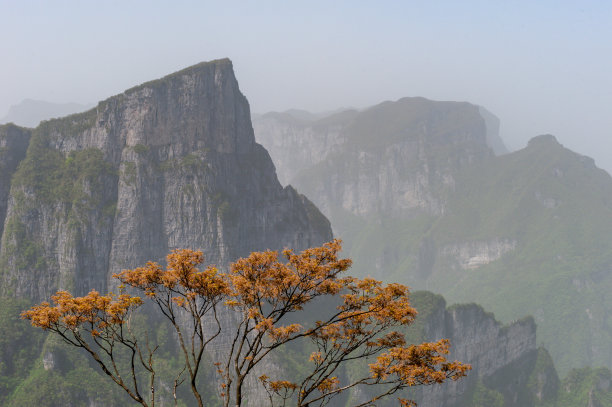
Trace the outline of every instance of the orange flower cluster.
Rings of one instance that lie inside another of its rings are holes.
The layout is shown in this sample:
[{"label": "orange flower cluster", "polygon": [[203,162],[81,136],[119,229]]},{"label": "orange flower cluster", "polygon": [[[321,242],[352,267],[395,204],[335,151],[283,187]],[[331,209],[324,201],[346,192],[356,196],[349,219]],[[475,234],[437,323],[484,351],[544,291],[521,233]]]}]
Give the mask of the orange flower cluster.
[{"label": "orange flower cluster", "polygon": [[282,390],[295,390],[298,386],[298,385],[289,381],[284,380],[274,381],[270,381],[268,375],[263,375],[258,378],[265,386],[275,392],[278,392]]},{"label": "orange flower cluster", "polygon": [[[350,267],[351,261],[347,259],[337,259],[337,252],[341,249],[340,240],[335,240],[320,247],[308,249],[296,255],[289,249],[282,251],[287,263],[280,262],[278,252],[270,251],[252,253],[246,258],[239,259],[231,265],[228,279],[230,283],[229,299],[225,301],[226,305],[242,311],[247,319],[252,320],[254,328],[260,332],[267,333],[269,338],[275,343],[284,342],[302,333],[302,326],[298,324],[278,325],[280,318],[288,313],[298,311],[315,297],[323,295],[336,295],[354,280],[350,278],[337,278],[338,274]],[[261,311],[264,305],[268,312],[266,316]]]},{"label": "orange flower cluster", "polygon": [[408,287],[398,284],[383,286],[381,282],[370,278],[361,280],[356,279],[344,280],[343,291],[349,293],[340,295],[343,301],[338,307],[339,312],[333,320],[319,321],[316,328],[309,333],[319,341],[332,342],[336,348],[344,347],[348,349],[360,344],[370,348],[381,349],[397,346],[403,346],[405,343],[403,335],[397,332],[384,332],[388,329],[396,326],[412,324],[417,313],[410,305]]},{"label": "orange flower cluster", "polygon": [[341,248],[339,240],[335,240],[317,248],[308,249],[297,255],[290,250],[284,250],[283,254],[289,262],[283,263],[279,261],[277,252],[271,251],[252,253],[249,257],[240,259],[232,264],[230,276],[233,290],[232,296],[241,298],[239,303],[252,306],[264,301],[274,304],[291,303],[291,311],[301,309],[302,305],[310,301],[316,295],[334,295],[340,292],[349,279],[336,279],[337,275],[350,267],[351,263],[349,259],[337,260],[337,253]]},{"label": "orange flower cluster", "polygon": [[[228,286],[225,276],[219,272],[213,265],[200,272],[198,266],[204,262],[203,252],[184,249],[178,249],[173,251],[167,257],[167,266],[165,270],[158,264],[154,262],[148,262],[145,266],[130,270],[125,270],[113,276],[125,284],[143,290],[147,296],[153,298],[162,290],[177,293],[183,297],[190,298],[200,297],[207,298],[214,298],[228,294]],[[180,306],[184,306],[184,300],[177,297],[174,302]]]},{"label": "orange flower cluster", "polygon": [[466,375],[472,366],[457,362],[447,362],[444,356],[449,353],[450,343],[446,338],[437,342],[414,345],[407,347],[394,347],[377,357],[377,362],[369,365],[372,376],[383,380],[390,376],[395,376],[408,386],[423,385],[442,383],[447,379],[456,380]]},{"label": "orange flower cluster", "polygon": [[[175,381],[176,386],[183,371],[187,372],[195,398],[202,406],[202,398],[195,384],[201,364],[205,362],[204,349],[224,329],[232,329],[228,334],[231,347],[221,361],[213,361],[216,370],[222,380],[220,393],[225,406],[241,404],[244,380],[269,353],[292,341],[303,339],[310,341],[316,350],[309,355],[312,369],[301,382],[270,380],[266,375],[259,377],[273,402],[275,396],[285,401],[294,398],[298,406],[326,404],[334,395],[357,386],[386,385],[370,402],[409,386],[434,384],[465,376],[471,366],[457,362],[448,362],[449,344],[448,340],[406,346],[404,335],[394,330],[413,323],[417,314],[409,300],[409,288],[400,284],[385,285],[371,278],[358,279],[341,275],[351,266],[351,260],[338,258],[342,242],[335,240],[322,246],[305,250],[298,254],[287,249],[282,252],[283,261],[275,251],[255,252],[231,264],[228,274],[220,273],[213,265],[200,270],[204,257],[202,252],[184,249],[175,250],[167,256],[167,264],[165,268],[154,262],[113,275],[123,284],[139,290],[159,308],[175,329],[185,365]],[[22,317],[31,321],[32,325],[57,332],[75,346],[85,347],[108,375],[142,405],[147,405],[136,386],[131,390],[123,380],[113,361],[112,371],[90,346],[90,342],[101,346],[119,341],[137,355],[145,369],[155,378],[152,359],[155,352],[146,339],[147,359],[136,337],[123,337],[121,328],[132,310],[142,304],[142,298],[124,294],[103,296],[94,291],[83,297],[73,297],[67,292],[61,291],[51,298],[55,305],[43,303],[23,313]],[[331,307],[316,321],[297,324],[291,314],[300,311],[315,299],[324,296],[337,297],[337,307]],[[337,370],[347,361],[370,358],[377,357],[361,378],[346,378]],[[222,326],[216,309],[223,306],[236,311],[238,323],[231,327]],[[93,340],[85,341],[79,335],[80,328],[91,333]],[[218,326],[213,330],[203,322],[208,314]],[[400,405],[413,406],[411,401],[400,399]],[[103,349],[112,360],[114,353],[109,349]],[[69,333],[76,337],[76,342],[70,342]]]},{"label": "orange flower cluster", "polygon": [[340,383],[339,379],[337,377],[333,376],[334,377],[329,377],[323,380],[322,380],[320,384],[318,384],[317,389],[318,390],[323,393],[331,391],[337,389]]},{"label": "orange flower cluster", "polygon": [[117,296],[110,294],[106,296],[101,295],[93,289],[89,294],[83,297],[74,297],[66,291],[59,291],[51,298],[55,305],[51,306],[48,302],[44,302],[22,313],[22,318],[30,320],[32,325],[44,329],[64,329],[73,330],[81,326],[90,331],[93,336],[99,336],[101,331],[106,330],[110,325],[123,324],[126,316],[131,310],[141,305],[142,299],[125,294]]}]

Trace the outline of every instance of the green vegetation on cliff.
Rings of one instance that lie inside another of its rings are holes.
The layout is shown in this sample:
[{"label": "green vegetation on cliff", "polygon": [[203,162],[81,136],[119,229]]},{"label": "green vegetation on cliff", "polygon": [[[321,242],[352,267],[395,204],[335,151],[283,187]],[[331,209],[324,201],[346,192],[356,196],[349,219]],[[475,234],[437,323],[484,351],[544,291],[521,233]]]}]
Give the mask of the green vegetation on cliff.
[{"label": "green vegetation on cliff", "polygon": [[[323,202],[337,236],[344,239],[347,252],[355,261],[357,275],[370,275],[388,281],[397,281],[441,293],[451,302],[477,302],[506,322],[532,314],[538,323],[538,341],[550,350],[560,372],[566,373],[572,368],[596,362],[612,368],[612,321],[609,316],[612,300],[608,293],[612,281],[612,178],[594,165],[592,160],[566,149],[552,136],[540,136],[533,139],[525,149],[498,157],[492,156],[455,169],[452,164],[462,152],[459,146],[430,152],[435,159],[424,156],[404,165],[403,171],[412,166],[428,165],[429,187],[418,195],[438,197],[443,208],[440,214],[421,206],[404,215],[380,204],[382,198],[366,188],[363,196],[351,192],[337,193],[344,185],[361,186],[376,182],[380,168],[368,168],[374,158],[360,162],[348,147],[303,172],[295,178],[298,189],[319,204]],[[443,172],[451,168],[448,185],[430,181]],[[329,179],[336,180],[333,188],[323,189],[321,183]]]},{"label": "green vegetation on cliff", "polygon": [[[0,405],[5,405],[9,395],[22,383],[36,363],[37,359],[40,355],[40,349],[45,336],[42,332],[38,332],[25,321],[19,319],[20,312],[29,305],[26,300],[0,298]],[[21,404],[24,406],[29,404]]]},{"label": "green vegetation on cliff", "polygon": [[572,369],[561,383],[556,400],[553,402],[538,404],[537,407],[574,407],[578,406],[601,407],[612,407],[612,372],[606,368],[582,368],[582,369]]},{"label": "green vegetation on cliff", "polygon": [[31,141],[26,158],[20,165],[14,176],[12,184],[13,188],[20,188],[31,190],[42,203],[61,202],[71,203],[75,205],[91,207],[99,204],[98,198],[105,193],[103,181],[105,176],[115,177],[116,173],[111,164],[105,161],[102,151],[94,148],[71,152],[66,156],[57,149],[48,147],[49,141],[47,136],[37,129]]},{"label": "green vegetation on cliff", "polygon": [[[500,157],[465,171],[458,179],[455,192],[449,200],[447,213],[428,231],[427,236],[436,242],[437,250],[436,263],[426,281],[453,301],[477,301],[505,321],[529,314],[534,315],[539,327],[538,338],[551,352],[559,370],[566,373],[571,367],[592,363],[612,364],[612,331],[607,320],[612,300],[607,294],[612,284],[612,275],[607,272],[612,266],[612,181],[608,174],[596,168],[591,160],[565,149],[550,136],[542,136],[531,141],[526,149]],[[461,267],[456,255],[450,255],[447,247],[460,246],[471,256],[490,255],[493,261],[488,260],[475,267]],[[503,246],[501,242],[509,242],[496,262],[495,247]],[[470,241],[481,248],[475,250],[469,248]]]},{"label": "green vegetation on cliff", "polygon": [[[44,407],[69,406],[85,407],[93,405],[116,406],[132,405],[133,401],[115,385],[100,371],[98,366],[83,353],[75,350],[57,338],[40,333],[24,321],[18,321],[20,331],[37,339],[37,346],[24,347],[23,352],[29,351],[27,364],[21,364],[19,374],[11,376],[0,370],[0,383],[9,383],[10,387],[6,386],[0,390],[0,405],[11,407],[34,406]],[[159,390],[159,402],[174,406],[171,395],[173,374],[177,369],[179,361],[174,357],[176,344],[167,326],[144,315],[140,315],[137,320],[133,321],[132,328],[136,333],[155,327],[151,339],[151,346],[158,346],[157,357],[158,371],[165,381]],[[189,399],[189,390],[184,386],[178,389],[179,398]],[[212,397],[207,405],[218,407],[218,401]],[[185,403],[179,402],[178,407],[187,407]],[[205,375],[204,380],[211,380],[210,375]],[[129,357],[125,357],[122,362],[129,362]]]}]

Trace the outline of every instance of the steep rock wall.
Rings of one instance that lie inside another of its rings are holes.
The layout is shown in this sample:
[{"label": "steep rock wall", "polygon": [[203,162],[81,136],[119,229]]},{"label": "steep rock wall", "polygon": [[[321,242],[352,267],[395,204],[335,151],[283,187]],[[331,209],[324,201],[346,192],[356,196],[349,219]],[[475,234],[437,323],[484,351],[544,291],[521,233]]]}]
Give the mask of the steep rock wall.
[{"label": "steep rock wall", "polygon": [[16,170],[18,165],[25,156],[31,134],[30,129],[21,128],[12,124],[0,126],[0,236],[2,236],[7,210],[9,196],[11,179]]},{"label": "steep rock wall", "polygon": [[[434,290],[455,302],[476,302],[495,312],[503,322],[533,314],[539,326],[540,341],[546,343],[562,375],[575,367],[594,365],[612,366],[612,326],[608,317],[612,304],[608,292],[612,283],[612,252],[610,248],[612,225],[612,178],[589,158],[566,149],[551,134],[534,137],[524,149],[508,154],[496,142],[498,121],[482,108],[465,103],[434,102],[412,97],[382,104],[342,119],[327,155],[321,153],[326,139],[322,131],[315,131],[321,121],[305,118],[286,133],[288,119],[267,114],[268,128],[255,127],[258,139],[274,148],[271,153],[279,172],[293,174],[292,183],[315,202],[330,219],[336,235],[345,241],[345,248],[355,264],[353,271],[356,275],[406,283],[416,288]],[[288,169],[294,161],[300,167],[308,144],[316,145],[317,159],[310,168]],[[300,153],[290,149],[291,145],[299,146]]]},{"label": "steep rock wall", "polygon": [[[446,338],[451,341],[451,352],[448,359],[471,364],[472,368],[467,377],[457,381],[450,381],[441,385],[421,386],[412,391],[407,391],[397,396],[415,400],[420,407],[466,407],[474,405],[474,400],[478,398],[478,393],[487,392],[495,394],[502,399],[506,407],[527,407],[552,400],[556,395],[558,383],[554,366],[548,356],[548,363],[536,364],[540,351],[546,356],[546,350],[536,348],[536,324],[531,317],[505,325],[498,322],[492,314],[484,311],[482,307],[475,304],[454,305],[448,308],[444,299],[440,296],[421,291],[413,293],[413,303],[419,311],[416,323],[405,332],[410,343],[415,343],[435,341]],[[384,406],[395,405],[396,399],[393,396],[379,405]],[[363,394],[353,394],[353,401],[358,401],[360,397],[365,399]],[[545,372],[546,377],[539,377]]]},{"label": "steep rock wall", "polygon": [[[178,247],[202,248],[210,262],[223,266],[253,250],[278,249],[288,246],[300,249],[332,239],[329,223],[314,206],[292,188],[283,188],[277,180],[269,154],[254,139],[247,99],[240,92],[229,60],[220,60],[194,66],[161,79],[138,86],[102,102],[87,112],[44,122],[33,131],[28,151],[11,184],[0,254],[2,269],[0,288],[1,293],[41,301],[59,289],[69,289],[79,295],[91,288],[107,291],[110,276],[124,268],[136,266],[147,260],[161,260],[170,249]],[[2,177],[0,190],[7,188],[7,181]]]},{"label": "steep rock wall", "polygon": [[[434,311],[428,315],[424,330],[426,340],[450,339],[452,345],[450,359],[464,361],[472,365],[472,369],[467,379],[445,384],[440,388],[430,387],[422,389],[419,406],[425,407],[444,406],[466,406],[477,381],[487,384],[495,381],[496,376],[503,374],[514,379],[506,383],[510,388],[501,388],[496,382],[491,385],[492,389],[506,395],[506,406],[522,406],[533,405],[532,395],[527,396],[527,382],[535,367],[536,345],[536,325],[531,317],[504,326],[494,319],[493,314],[485,312],[481,307],[475,304],[458,305],[446,308],[443,300]],[[512,399],[520,396],[524,404]]]},{"label": "steep rock wall", "polygon": [[271,113],[258,117],[254,122],[256,137],[270,151],[282,181],[291,183],[309,196],[322,211],[330,216],[336,207],[360,216],[391,212],[399,216],[409,216],[415,209],[434,214],[443,213],[445,206],[443,188],[454,186],[454,173],[467,164],[481,160],[493,154],[488,141],[497,138],[494,117],[490,113],[484,118],[479,107],[465,103],[432,101],[422,98],[404,98],[394,102],[385,102],[360,112],[349,110],[316,120],[295,117],[288,113]]},{"label": "steep rock wall", "polygon": [[[240,91],[229,60],[219,60],[194,66],[158,80],[146,83],[103,101],[90,111],[44,122],[30,132],[10,125],[0,128],[0,168],[8,170],[0,172],[0,212],[3,230],[0,251],[0,295],[25,298],[33,302],[45,301],[60,288],[81,296],[93,288],[103,292],[116,289],[112,275],[126,268],[133,268],[151,260],[163,263],[167,253],[174,248],[203,249],[208,262],[223,267],[254,250],[293,248],[299,250],[332,240],[330,223],[312,203],[290,186],[283,188],[276,178],[274,166],[266,150],[254,140],[248,102]],[[260,405],[266,393],[252,377],[249,383],[249,405]],[[55,369],[56,353],[50,351],[43,354],[44,369]],[[212,347],[218,351],[227,345],[228,338],[221,334]],[[269,371],[281,368],[272,358],[260,367]],[[225,326],[232,324],[231,312],[219,316]],[[212,373],[204,380],[215,380]]]},{"label": "steep rock wall", "polygon": [[453,261],[463,270],[470,269],[475,269],[483,265],[485,265],[497,260],[507,253],[515,249],[517,244],[516,240],[504,239],[495,238],[488,241],[465,242],[460,244],[450,244],[443,247],[440,255],[450,258]]}]

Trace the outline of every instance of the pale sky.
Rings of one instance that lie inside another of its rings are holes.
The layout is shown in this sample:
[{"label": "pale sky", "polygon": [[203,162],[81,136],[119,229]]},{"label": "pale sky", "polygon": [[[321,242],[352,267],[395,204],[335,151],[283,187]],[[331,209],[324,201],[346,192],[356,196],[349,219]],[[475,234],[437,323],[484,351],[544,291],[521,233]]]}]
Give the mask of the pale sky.
[{"label": "pale sky", "polygon": [[217,1],[59,1],[0,0],[0,118],[11,106],[28,98],[60,103],[94,103],[140,83],[157,78],[196,63],[224,57],[232,58],[240,87],[249,100],[254,113],[293,108],[321,111],[345,107],[363,107],[407,96],[421,96],[436,100],[457,100],[482,105],[501,119],[501,136],[510,148],[522,148],[532,136],[549,132],[568,148],[594,158],[599,166],[612,171],[612,1],[490,1],[424,1]]}]

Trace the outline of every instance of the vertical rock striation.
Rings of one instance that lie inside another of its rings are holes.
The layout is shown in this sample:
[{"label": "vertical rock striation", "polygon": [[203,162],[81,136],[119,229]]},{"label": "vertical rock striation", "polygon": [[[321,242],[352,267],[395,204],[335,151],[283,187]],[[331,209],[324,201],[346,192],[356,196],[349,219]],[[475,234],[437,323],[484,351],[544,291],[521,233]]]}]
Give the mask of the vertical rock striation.
[{"label": "vertical rock striation", "polygon": [[416,210],[437,215],[445,211],[444,189],[454,186],[456,172],[470,163],[481,161],[493,155],[491,140],[498,140],[494,116],[489,113],[484,117],[481,108],[468,103],[431,101],[423,98],[404,98],[394,102],[385,102],[360,112],[349,110],[316,120],[296,117],[288,113],[270,113],[259,117],[253,122],[257,138],[270,151],[282,181],[291,183],[307,194],[328,217],[337,208],[362,217],[383,213],[409,217]]},{"label": "vertical rock striation", "polygon": [[[566,149],[551,135],[536,136],[524,149],[506,154],[497,134],[499,121],[483,108],[466,103],[434,102],[419,98],[408,98],[382,104],[346,117],[330,116],[324,121],[305,118],[289,121],[286,114],[264,115],[255,122],[256,135],[270,150],[280,173],[286,173],[293,185],[312,199],[331,221],[336,235],[345,240],[345,249],[355,263],[354,274],[402,282],[418,288],[435,290],[454,302],[478,302],[507,322],[531,314],[538,321],[540,341],[546,343],[562,375],[575,367],[594,365],[612,366],[612,325],[609,318],[612,302],[608,294],[612,283],[612,178],[591,159]],[[306,167],[308,144],[318,152]],[[300,167],[297,171],[290,166],[294,163]]]},{"label": "vertical rock striation", "polygon": [[281,178],[295,186],[312,200],[331,221],[336,235],[345,240],[345,248],[355,262],[354,273],[363,276],[368,275],[389,281],[408,281],[412,285],[429,288],[420,281],[434,266],[437,254],[436,242],[424,235],[434,221],[448,212],[449,197],[456,188],[459,174],[465,169],[495,157],[490,140],[497,140],[496,119],[490,114],[483,116],[484,109],[466,102],[441,102],[415,97],[380,104],[361,111],[349,110],[322,118],[297,117],[289,112],[262,115],[254,120],[256,137],[270,152]]},{"label": "vertical rock striation", "polygon": [[[484,311],[482,307],[475,304],[454,305],[447,308],[444,298],[429,292],[421,291],[412,294],[412,302],[420,312],[414,325],[407,330],[406,337],[410,343],[431,342],[446,338],[451,340],[451,352],[447,359],[464,361],[471,364],[472,368],[467,377],[457,381],[450,381],[441,385],[421,386],[397,396],[416,400],[419,407],[462,407],[493,404],[482,404],[483,395],[488,395],[490,399],[498,399],[505,407],[527,407],[551,401],[555,398],[559,381],[552,361],[545,350],[536,348],[536,324],[531,317],[505,325],[498,322],[492,314]],[[383,406],[396,405],[396,398],[392,397],[379,404]],[[365,395],[353,394],[354,401],[359,401],[360,397],[365,400]]]},{"label": "vertical rock striation", "polygon": [[[156,81],[145,83],[99,103],[97,107],[87,112],[44,122],[33,131],[26,156],[14,174],[7,199],[8,175],[0,177],[0,197],[7,205],[0,255],[0,293],[39,301],[47,298],[58,289],[68,289],[80,295],[92,288],[107,291],[111,275],[126,267],[133,267],[147,260],[161,260],[169,250],[179,247],[203,249],[209,261],[222,266],[254,250],[309,247],[331,239],[330,223],[309,201],[290,187],[283,188],[278,181],[269,154],[254,140],[248,102],[239,90],[230,61],[226,59],[196,65]],[[2,144],[7,137],[5,129],[0,138]],[[19,154],[11,153],[18,162]]]},{"label": "vertical rock striation", "polygon": [[16,170],[18,165],[25,156],[31,134],[30,130],[16,126],[12,124],[8,124],[0,126],[0,236],[2,236],[6,216],[9,197],[11,179]]}]

